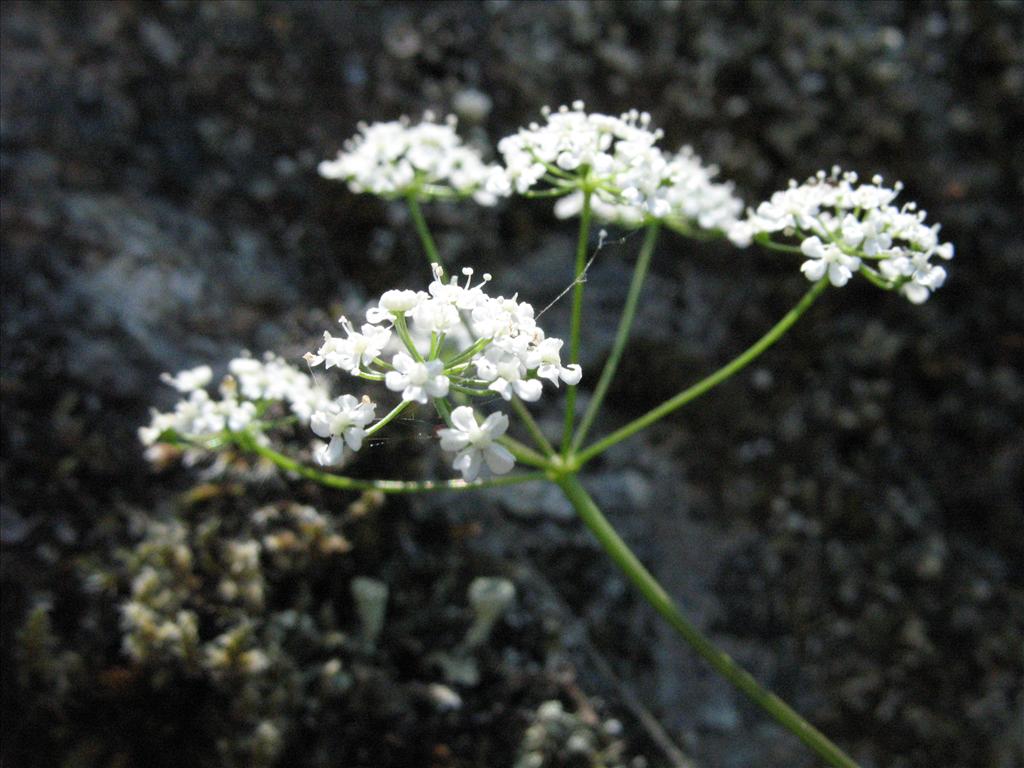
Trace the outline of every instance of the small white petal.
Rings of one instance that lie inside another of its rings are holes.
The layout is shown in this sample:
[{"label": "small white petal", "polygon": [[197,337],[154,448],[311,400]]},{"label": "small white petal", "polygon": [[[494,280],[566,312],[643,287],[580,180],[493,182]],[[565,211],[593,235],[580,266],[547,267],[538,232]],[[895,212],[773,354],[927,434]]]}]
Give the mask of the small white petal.
[{"label": "small white petal", "polygon": [[562,368],[560,371],[560,377],[567,385],[576,385],[581,381],[582,375],[582,370],[580,365],[576,364],[572,364]]},{"label": "small white petal", "polygon": [[504,446],[496,444],[492,444],[483,449],[483,457],[491,471],[495,474],[506,474],[514,467],[515,461],[514,457]]}]

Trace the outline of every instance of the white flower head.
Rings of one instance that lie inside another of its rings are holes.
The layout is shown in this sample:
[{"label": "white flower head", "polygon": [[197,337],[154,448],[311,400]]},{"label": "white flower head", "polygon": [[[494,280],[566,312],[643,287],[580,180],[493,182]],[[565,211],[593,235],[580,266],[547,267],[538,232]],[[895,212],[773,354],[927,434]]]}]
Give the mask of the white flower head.
[{"label": "white flower head", "polygon": [[230,373],[222,380],[218,389],[219,399],[214,399],[200,382],[209,383],[208,367],[203,366],[171,376],[166,374],[161,379],[188,395],[177,403],[172,411],[164,413],[153,410],[149,425],[139,429],[139,438],[144,445],[153,446],[166,432],[173,432],[185,440],[197,443],[222,433],[248,431],[258,439],[262,439],[263,424],[257,417],[260,409],[277,402],[286,406],[303,421],[329,401],[326,391],[314,383],[310,376],[286,363],[283,359],[268,353],[261,361],[246,355],[233,359],[228,366]]},{"label": "white flower head", "polygon": [[360,401],[352,395],[347,394],[327,404],[324,408],[313,413],[310,420],[310,428],[319,436],[330,441],[315,453],[318,463],[325,465],[336,464],[341,459],[345,445],[354,451],[360,450],[365,433],[365,427],[374,419],[375,405],[367,396]]},{"label": "white flower head", "polygon": [[565,366],[561,365],[560,351],[564,343],[561,339],[553,338],[543,339],[528,355],[526,365],[530,369],[536,369],[536,373],[539,378],[547,379],[557,387],[560,380],[570,385],[575,385],[579,383],[582,377],[581,367],[577,364]]},{"label": "white flower head", "polygon": [[554,182],[584,171],[595,179],[626,187],[644,162],[645,153],[658,152],[654,146],[661,137],[660,130],[650,130],[650,114],[633,110],[618,117],[585,111],[583,102],[577,101],[570,106],[563,106],[553,111],[545,107],[541,112],[545,123],[534,123],[501,140],[497,146],[505,161],[505,183],[519,193],[525,193],[542,181]]},{"label": "white flower head", "polygon": [[532,305],[525,302],[519,302],[517,296],[507,298],[499,297],[479,304],[472,312],[472,323],[474,331],[481,337],[495,338],[525,336],[535,333],[537,326]]},{"label": "white flower head", "polygon": [[[438,266],[426,291],[387,290],[367,313],[368,322],[358,332],[343,317],[344,339],[327,334],[316,354],[306,354],[308,364],[342,369],[355,376],[384,383],[388,390],[399,393],[404,403],[425,403],[447,396],[452,389],[471,397],[490,397],[495,392],[508,401],[513,397],[532,402],[543,396],[544,383],[578,385],[582,372],[579,364],[563,365],[561,359],[562,339],[547,337],[537,321],[533,306],[515,296],[490,296],[486,290],[492,277],[488,273],[475,283],[473,269],[462,269],[459,277],[446,277]],[[340,459],[344,443],[360,436],[359,425],[340,405],[325,406],[323,397],[311,411],[318,435],[332,435],[332,442],[318,456],[327,463]],[[265,366],[246,358],[234,364],[241,388],[256,397],[267,389]],[[488,430],[505,423],[502,418],[487,421]],[[504,452],[495,451],[492,460],[499,466]],[[459,465],[471,461],[466,453]],[[343,416],[352,422],[338,422]]]},{"label": "white flower head", "polygon": [[514,457],[505,447],[496,442],[508,429],[508,416],[499,412],[489,415],[482,424],[478,422],[472,408],[468,406],[460,406],[452,411],[451,417],[452,427],[440,430],[439,434],[442,450],[457,452],[452,467],[459,471],[467,482],[478,478],[481,467],[485,463],[493,474],[506,474],[514,467]]},{"label": "white flower head", "polygon": [[427,404],[429,398],[447,396],[449,389],[449,378],[444,375],[444,363],[437,359],[418,362],[403,351],[395,355],[392,361],[393,370],[385,374],[385,385],[389,390],[401,392],[403,401],[414,401]]},{"label": "white flower head", "polygon": [[887,187],[880,176],[874,176],[869,183],[861,183],[857,174],[834,167],[830,172],[821,171],[800,185],[793,179],[787,189],[774,193],[771,198],[748,212],[746,218],[731,225],[727,232],[734,244],[743,247],[756,240],[772,240],[771,235],[797,239],[801,253],[810,258],[802,263],[801,269],[809,280],[818,280],[827,275],[833,285],[844,285],[858,269],[883,287],[897,290],[915,304],[925,301],[945,280],[946,270],[931,263],[932,256],[946,261],[953,257],[953,245],[939,241],[939,225],[925,224],[926,214],[911,201],[898,208],[893,202],[904,187],[899,181]]},{"label": "white flower head", "polygon": [[396,121],[359,125],[359,134],[347,141],[335,160],[320,162],[319,171],[322,177],[345,181],[354,193],[366,192],[389,198],[411,195],[424,200],[472,196],[480,205],[493,205],[502,194],[501,171],[499,167],[485,163],[477,150],[465,145],[456,132],[457,119],[453,116],[438,124],[431,113],[426,113],[422,122],[413,125],[406,117]]}]

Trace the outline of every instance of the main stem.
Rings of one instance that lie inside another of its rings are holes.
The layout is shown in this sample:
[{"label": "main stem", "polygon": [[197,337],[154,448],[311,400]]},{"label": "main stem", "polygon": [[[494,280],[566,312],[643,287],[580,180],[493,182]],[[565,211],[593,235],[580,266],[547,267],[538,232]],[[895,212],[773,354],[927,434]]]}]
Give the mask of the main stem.
[{"label": "main stem", "polygon": [[[591,201],[593,192],[589,188],[584,190],[575,262],[570,343],[570,364],[578,363],[579,358],[583,292],[584,286],[583,274],[585,269],[591,217]],[[563,455],[567,457],[570,451],[575,415],[575,407],[577,392],[577,385],[568,386],[562,444]]]},{"label": "main stem", "polygon": [[574,474],[560,476],[557,482],[581,518],[616,564],[641,592],[644,597],[687,643],[719,673],[784,727],[793,733],[830,765],[840,768],[858,768],[857,764],[837,746],[778,697],[763,687],[727,654],[717,648],[699,629],[686,618],[662,587],[637,558],[608,521]]},{"label": "main stem", "polygon": [[427,225],[418,200],[414,195],[408,195],[407,200],[409,209],[416,229],[424,249],[426,257],[431,264],[436,264],[443,269],[443,264],[438,250]]},{"label": "main stem", "polygon": [[581,465],[698,397],[740,371],[776,342],[807,310],[828,285],[828,279],[824,278],[813,285],[796,306],[763,336],[740,355],[710,375],[579,453],[576,458],[576,467]]},{"label": "main stem", "polygon": [[615,374],[630,334],[643,284],[646,277],[660,228],[658,222],[647,225],[644,240],[639,253],[626,301],[612,348],[601,375],[584,415],[580,422],[572,442],[572,450],[576,452],[582,444],[598,412]]}]

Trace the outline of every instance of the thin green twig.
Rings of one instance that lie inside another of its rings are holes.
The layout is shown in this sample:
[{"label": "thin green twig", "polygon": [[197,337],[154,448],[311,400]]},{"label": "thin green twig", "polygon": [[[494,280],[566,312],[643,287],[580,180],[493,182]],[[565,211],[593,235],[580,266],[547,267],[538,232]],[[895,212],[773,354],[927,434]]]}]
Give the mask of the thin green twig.
[{"label": "thin green twig", "polygon": [[545,435],[525,404],[517,397],[513,395],[510,402],[537,446],[547,456],[555,455],[556,451]]},{"label": "thin green twig", "polygon": [[543,472],[509,475],[470,482],[459,479],[415,481],[385,480],[364,480],[321,471],[305,465],[268,447],[251,441],[241,443],[243,448],[263,457],[282,469],[334,489],[360,491],[378,491],[388,494],[405,494],[441,491],[455,491],[502,486],[544,480],[546,476]]},{"label": "thin green twig", "polygon": [[431,265],[436,264],[443,269],[444,266],[438,250],[424,218],[419,202],[415,194],[410,194],[406,198],[411,215],[428,261]]},{"label": "thin green twig", "polygon": [[[592,191],[587,187],[583,192],[583,198],[574,270],[574,278],[570,341],[570,364],[578,363],[579,358],[583,292],[584,288],[583,274],[586,267],[586,258],[590,231]],[[577,394],[577,385],[569,385],[567,391],[562,443],[563,456],[570,452],[575,416],[575,406]]]},{"label": "thin green twig", "polygon": [[616,431],[585,449],[576,456],[576,464],[580,466],[617,444],[700,396],[737,373],[770,347],[804,314],[828,285],[828,279],[824,278],[812,286],[796,306],[792,309],[760,339],[723,367]]},{"label": "thin green twig", "polygon": [[647,226],[643,243],[638,256],[630,286],[613,345],[586,411],[579,424],[572,442],[572,450],[576,452],[582,444],[601,406],[616,372],[631,330],[643,285],[646,277],[660,228],[659,223],[655,222]]}]

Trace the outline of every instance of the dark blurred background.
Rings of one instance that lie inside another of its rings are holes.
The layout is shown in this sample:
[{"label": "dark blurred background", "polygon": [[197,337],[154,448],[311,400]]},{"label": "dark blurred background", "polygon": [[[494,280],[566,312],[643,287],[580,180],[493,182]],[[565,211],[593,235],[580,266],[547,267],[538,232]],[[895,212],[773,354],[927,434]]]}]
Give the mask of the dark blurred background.
[{"label": "dark blurred background", "polygon": [[[221,705],[202,680],[142,681],[120,651],[114,595],[90,593],[82,569],[134,542],[124,512],[172,514],[190,473],[153,475],[134,436],[149,407],[172,402],[156,381],[160,372],[229,358],[243,347],[299,356],[338,312],[390,286],[423,281],[422,257],[404,210],[318,178],[314,168],[364,121],[455,110],[466,138],[488,144],[536,117],[539,107],[583,98],[592,111],[650,110],[671,148],[688,142],[751,202],[831,164],[900,180],[958,249],[946,285],[922,308],[859,283],[828,294],[784,341],[741,376],[596,464],[585,480],[668,588],[725,647],[867,766],[1020,766],[1024,609],[1024,4],[1017,2],[597,2],[518,3],[6,2],[2,7],[2,325],[3,753],[7,765],[129,765],[218,764],[214,743],[235,733],[202,713]],[[520,604],[477,692],[462,690],[467,705],[442,717],[419,704],[381,703],[427,677],[415,660],[434,617],[430,601],[395,609],[397,639],[358,682],[393,692],[349,700],[345,735],[323,735],[315,723],[285,725],[286,765],[315,764],[303,750],[319,738],[342,765],[511,765],[529,710],[545,697],[566,697],[568,667],[604,713],[623,720],[627,750],[661,766],[672,759],[636,714],[645,707],[697,766],[812,765],[805,751],[677,645],[553,498],[496,494],[486,497],[389,502],[380,547],[353,569],[389,574],[393,585],[425,574],[503,569],[517,582]],[[716,367],[759,336],[806,288],[796,267],[769,253],[664,238],[632,345],[601,428],[614,427]],[[574,223],[556,221],[544,201],[514,200],[495,209],[433,205],[427,213],[448,260],[494,271],[498,284],[544,306],[568,280]],[[602,250],[591,277],[585,363],[592,372],[603,362],[637,241],[629,237]],[[42,595],[50,604],[54,653],[75,652],[81,660],[72,681],[45,692],[24,674],[19,629]],[[419,452],[405,444],[353,468],[368,476]],[[446,471],[433,459],[413,459],[406,473]],[[623,687],[591,662],[608,659]],[[557,330],[567,315],[559,305],[548,322]]]}]

